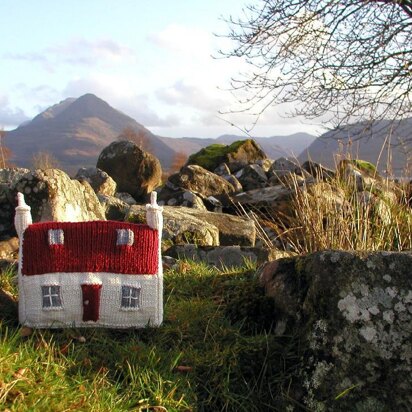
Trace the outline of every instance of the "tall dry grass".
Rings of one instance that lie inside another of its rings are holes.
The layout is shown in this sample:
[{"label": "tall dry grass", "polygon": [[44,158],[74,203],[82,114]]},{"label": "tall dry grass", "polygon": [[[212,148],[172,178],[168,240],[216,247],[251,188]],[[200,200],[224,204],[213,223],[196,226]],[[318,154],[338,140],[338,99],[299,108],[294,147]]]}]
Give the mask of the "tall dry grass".
[{"label": "tall dry grass", "polygon": [[[241,214],[246,214],[255,221],[259,238],[267,247],[284,249],[299,253],[309,253],[326,249],[369,251],[385,250],[390,251],[412,250],[412,210],[410,206],[407,191],[401,184],[395,183],[390,179],[379,178],[370,171],[361,188],[359,180],[338,170],[334,176],[319,176],[303,183],[300,177],[292,173],[283,185],[289,189],[291,194],[290,206],[287,212],[280,212],[273,208],[246,210]],[[353,165],[362,167],[362,165],[353,161]]]}]

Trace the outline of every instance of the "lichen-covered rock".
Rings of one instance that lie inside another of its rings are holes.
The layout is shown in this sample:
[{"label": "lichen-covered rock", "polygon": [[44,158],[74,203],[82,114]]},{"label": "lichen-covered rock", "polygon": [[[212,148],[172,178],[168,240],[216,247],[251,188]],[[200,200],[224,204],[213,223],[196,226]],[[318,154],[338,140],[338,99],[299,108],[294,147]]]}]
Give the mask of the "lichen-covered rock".
[{"label": "lichen-covered rock", "polygon": [[[289,395],[305,405],[309,410],[320,411],[336,410],[343,411],[406,411],[412,408],[412,296],[411,268],[412,264],[412,253],[390,252],[360,253],[337,251],[324,251],[310,255],[269,262],[258,271],[258,275],[268,294],[273,297],[280,322],[286,322],[286,332],[300,333],[302,345],[307,347],[299,372],[295,377],[296,393],[291,389]],[[303,387],[305,394],[299,395]]]},{"label": "lichen-covered rock", "polygon": [[81,180],[86,180],[91,186],[97,195],[98,194],[110,196],[114,196],[116,189],[116,184],[114,180],[104,171],[97,168],[89,167],[91,168],[83,168],[79,169],[74,179]]},{"label": "lichen-covered rock", "polygon": [[80,221],[101,220],[105,220],[104,212],[94,191],[90,185],[86,181],[80,182],[76,180],[71,180],[69,176],[63,171],[56,169],[38,169],[34,171],[26,174],[16,183],[14,191],[23,193],[27,204],[31,207],[33,222],[46,221],[70,221],[75,222]]},{"label": "lichen-covered rock", "polygon": [[159,160],[151,154],[142,150],[135,144],[129,141],[115,141],[103,150],[100,155],[97,162],[97,167],[107,173],[116,183],[118,192],[126,192],[133,196],[137,201],[145,201],[148,194],[161,184],[162,170]]},{"label": "lichen-covered rock", "polygon": [[226,163],[232,173],[235,172],[248,164],[256,163],[259,160],[267,159],[267,156],[253,139],[248,139],[241,141],[237,141],[228,146],[223,144],[213,144],[202,149],[198,152],[190,156],[186,165],[195,164],[201,166],[210,171],[214,171],[221,163]]},{"label": "lichen-covered rock", "polygon": [[246,191],[264,187],[267,185],[268,179],[265,172],[262,167],[256,164],[250,164],[241,169],[235,173],[235,176],[240,183],[244,191]]}]

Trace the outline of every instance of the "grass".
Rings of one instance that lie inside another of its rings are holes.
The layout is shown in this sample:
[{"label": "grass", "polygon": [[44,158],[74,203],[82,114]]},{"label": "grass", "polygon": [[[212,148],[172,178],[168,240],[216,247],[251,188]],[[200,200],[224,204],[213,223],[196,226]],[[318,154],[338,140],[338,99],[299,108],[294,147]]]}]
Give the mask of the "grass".
[{"label": "grass", "polygon": [[[276,248],[276,243],[284,249],[300,254],[329,249],[368,251],[384,250],[389,251],[412,250],[412,214],[407,193],[401,184],[396,185],[388,179],[369,179],[363,188],[359,188],[359,182],[338,172],[333,176],[320,176],[309,184],[300,182],[297,176],[292,174],[284,184],[290,191],[290,207],[283,214],[276,209],[241,210],[241,214],[255,220],[260,237],[268,247]],[[374,172],[373,166],[366,162],[356,161],[354,164],[368,171],[371,176]],[[270,228],[276,237],[276,242],[265,235],[263,227]]]},{"label": "grass", "polygon": [[[198,263],[181,261],[176,269],[167,271],[165,275],[165,321],[161,327],[136,330],[38,330],[28,337],[21,336],[14,309],[0,312],[0,404],[3,411],[242,411],[283,410],[295,401],[289,399],[288,390],[297,375],[301,357],[301,349],[296,336],[277,337],[272,332],[272,325],[276,315],[271,300],[265,298],[254,277],[254,268],[249,264],[242,268],[227,268],[221,271]],[[17,294],[13,270],[7,270],[0,278],[1,289],[7,292],[8,301],[0,304],[12,306]]]}]

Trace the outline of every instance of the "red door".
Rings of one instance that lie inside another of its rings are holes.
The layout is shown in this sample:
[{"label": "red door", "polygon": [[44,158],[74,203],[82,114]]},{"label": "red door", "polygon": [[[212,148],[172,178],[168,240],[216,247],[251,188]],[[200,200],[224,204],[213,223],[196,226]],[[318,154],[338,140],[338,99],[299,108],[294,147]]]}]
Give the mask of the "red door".
[{"label": "red door", "polygon": [[92,321],[96,322],[99,318],[100,298],[102,284],[82,284],[81,287],[82,287],[83,315],[83,321]]}]

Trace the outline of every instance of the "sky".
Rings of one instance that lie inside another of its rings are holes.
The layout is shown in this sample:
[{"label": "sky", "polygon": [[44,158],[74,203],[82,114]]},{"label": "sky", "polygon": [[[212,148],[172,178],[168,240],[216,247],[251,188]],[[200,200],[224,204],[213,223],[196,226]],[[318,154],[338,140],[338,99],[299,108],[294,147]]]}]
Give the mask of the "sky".
[{"label": "sky", "polygon": [[[50,106],[70,97],[77,97],[90,92],[106,101],[113,107],[130,116],[156,134],[171,137],[217,137],[223,134],[242,134],[243,130],[250,129],[255,117],[244,112],[230,113],[238,110],[237,97],[230,92],[230,79],[249,69],[241,58],[222,58],[218,50],[229,50],[235,45],[226,37],[230,28],[225,18],[242,16],[245,6],[255,0],[69,0],[0,0],[0,13],[2,20],[0,27],[0,128],[10,130],[33,117]],[[281,108],[269,108],[250,132],[252,136],[286,135],[298,132],[321,133],[320,127],[308,121],[286,118]]]}]

